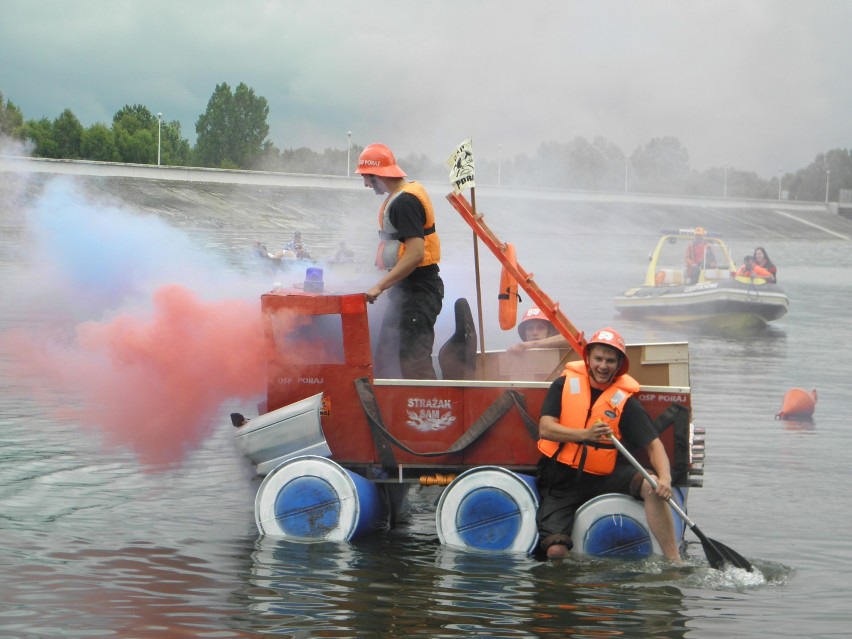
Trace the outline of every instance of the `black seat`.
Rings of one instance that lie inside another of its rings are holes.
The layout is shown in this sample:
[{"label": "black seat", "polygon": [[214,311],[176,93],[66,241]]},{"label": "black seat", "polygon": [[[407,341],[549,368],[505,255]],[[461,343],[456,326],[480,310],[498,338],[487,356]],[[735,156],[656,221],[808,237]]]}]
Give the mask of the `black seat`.
[{"label": "black seat", "polygon": [[466,380],[475,378],[477,348],[476,341],[476,329],[469,304],[465,298],[458,298],[454,303],[455,323],[455,332],[439,350],[438,359],[443,379],[453,379]]}]

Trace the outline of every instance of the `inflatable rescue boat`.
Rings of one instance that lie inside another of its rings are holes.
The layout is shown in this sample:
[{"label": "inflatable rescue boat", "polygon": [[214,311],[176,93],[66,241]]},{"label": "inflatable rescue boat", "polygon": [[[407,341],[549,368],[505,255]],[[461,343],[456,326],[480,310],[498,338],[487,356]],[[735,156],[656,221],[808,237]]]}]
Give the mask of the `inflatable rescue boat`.
[{"label": "inflatable rescue boat", "polygon": [[695,271],[695,277],[690,281],[689,273],[684,267],[685,248],[696,238],[694,229],[664,230],[650,256],[643,284],[615,297],[615,307],[625,318],[692,326],[703,329],[727,331],[752,331],[761,329],[786,314],[789,306],[788,297],[780,286],[762,277],[736,276],[737,270],[728,248],[720,237],[712,233],[706,233],[707,257]]}]

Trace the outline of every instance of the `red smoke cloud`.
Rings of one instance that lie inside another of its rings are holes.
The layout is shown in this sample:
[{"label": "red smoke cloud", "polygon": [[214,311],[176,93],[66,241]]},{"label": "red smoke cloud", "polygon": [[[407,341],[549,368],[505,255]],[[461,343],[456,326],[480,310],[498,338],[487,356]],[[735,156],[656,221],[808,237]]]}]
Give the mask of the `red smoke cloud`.
[{"label": "red smoke cloud", "polygon": [[154,312],[148,319],[123,314],[108,322],[87,322],[77,326],[75,343],[65,347],[28,332],[6,336],[7,348],[11,345],[16,376],[39,381],[46,400],[66,391],[81,400],[72,409],[57,409],[82,424],[97,426],[108,444],[131,448],[143,463],[157,465],[180,461],[219,425],[215,420],[221,403],[230,398],[252,399],[265,392],[266,358],[259,303],[231,300],[205,303],[180,285],[168,285],[157,290],[153,295]]}]

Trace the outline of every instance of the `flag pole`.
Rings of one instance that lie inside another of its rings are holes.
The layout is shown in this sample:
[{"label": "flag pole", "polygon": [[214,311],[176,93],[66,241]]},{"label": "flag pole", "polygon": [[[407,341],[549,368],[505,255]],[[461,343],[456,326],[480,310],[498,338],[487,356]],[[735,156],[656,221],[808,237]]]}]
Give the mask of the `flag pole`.
[{"label": "flag pole", "polygon": [[[472,213],[475,217],[479,217],[476,211],[474,159],[472,149],[472,138],[468,137],[459,144],[447,160],[447,164],[450,168],[450,181],[453,187],[453,193],[460,194],[464,189],[469,188],[471,192],[471,204]],[[473,230],[473,247],[474,253],[477,303],[480,349],[481,354],[485,352],[484,328],[479,259],[479,247],[477,234]]]},{"label": "flag pole", "polygon": [[[484,327],[480,273],[479,250],[479,242],[475,231],[472,231],[473,247],[475,267],[475,277],[478,317],[480,344],[480,353],[485,353]],[[475,186],[471,188],[471,204],[474,215],[478,215],[476,212]]]}]

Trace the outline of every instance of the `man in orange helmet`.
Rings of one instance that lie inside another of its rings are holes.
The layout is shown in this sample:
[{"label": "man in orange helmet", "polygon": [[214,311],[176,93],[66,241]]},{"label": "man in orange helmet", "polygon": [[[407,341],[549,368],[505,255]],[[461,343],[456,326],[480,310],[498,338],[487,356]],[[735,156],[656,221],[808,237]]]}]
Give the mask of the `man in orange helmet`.
[{"label": "man in orange helmet", "polygon": [[[571,537],[576,510],[592,498],[607,493],[623,493],[644,501],[646,519],[665,556],[674,561],[680,560],[671,511],[666,501],[672,496],[671,474],[668,456],[648,415],[634,394],[639,390],[639,383],[627,374],[629,363],[623,339],[614,329],[604,328],[595,333],[584,348],[584,360],[568,364],[562,376],[553,382],[543,403],[539,425],[538,447],[542,454],[538,467],[537,485],[540,497],[537,519],[541,549],[549,559],[565,558],[573,545]],[[629,448],[644,447],[653,468],[649,473],[656,476],[656,489],[619,453],[609,438],[612,433]]]},{"label": "man in orange helmet", "polygon": [[518,325],[518,331],[522,341],[512,345],[507,350],[508,352],[519,353],[531,348],[570,348],[569,342],[560,334],[552,323],[538,307],[530,307],[525,313]]},{"label": "man in orange helmet", "polygon": [[706,240],[706,231],[701,227],[696,227],[693,232],[694,236],[693,240],[687,247],[685,254],[686,271],[685,276],[686,283],[693,284],[698,281],[701,270],[708,268],[716,268],[716,261],[712,250],[709,246]]},{"label": "man in orange helmet", "polygon": [[386,273],[366,293],[367,302],[374,303],[384,291],[388,291],[389,305],[383,319],[375,360],[377,376],[413,379],[436,379],[432,358],[434,339],[434,326],[442,307],[444,285],[439,273],[440,241],[436,231],[434,208],[426,190],[419,182],[406,180],[406,175],[398,165],[395,156],[386,145],[370,144],[360,155],[356,172],[363,176],[365,187],[372,188],[376,194],[387,196],[380,209],[378,222],[380,241],[375,264]]},{"label": "man in orange helmet", "polygon": [[518,325],[518,332],[523,342],[529,342],[541,340],[557,334],[556,329],[551,322],[538,307],[530,307],[525,313]]}]

